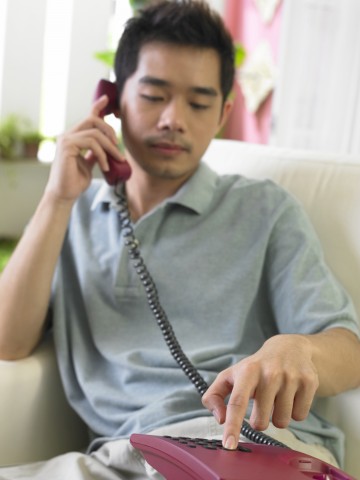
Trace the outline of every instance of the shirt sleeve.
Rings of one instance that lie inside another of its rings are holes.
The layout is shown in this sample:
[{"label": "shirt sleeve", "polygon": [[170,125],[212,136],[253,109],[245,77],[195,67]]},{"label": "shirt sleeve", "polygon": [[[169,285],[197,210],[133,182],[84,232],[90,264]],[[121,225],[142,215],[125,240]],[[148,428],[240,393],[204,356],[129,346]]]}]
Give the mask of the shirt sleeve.
[{"label": "shirt sleeve", "polygon": [[280,333],[297,333],[308,334],[320,332],[329,328],[340,327],[347,328],[360,337],[359,328],[356,319],[355,309],[349,296],[334,275],[326,263],[320,242],[309,220],[300,205],[290,196],[280,208],[271,234],[266,261],[266,274],[268,278],[270,300]]}]

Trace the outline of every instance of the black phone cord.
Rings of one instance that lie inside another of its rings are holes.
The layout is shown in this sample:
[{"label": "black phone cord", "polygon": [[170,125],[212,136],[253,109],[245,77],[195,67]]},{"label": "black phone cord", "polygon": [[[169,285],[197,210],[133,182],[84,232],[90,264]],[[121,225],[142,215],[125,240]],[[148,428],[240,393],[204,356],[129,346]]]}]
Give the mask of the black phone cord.
[{"label": "black phone cord", "polygon": [[[119,183],[114,190],[119,200],[116,206],[122,232],[130,258],[144,288],[146,293],[149,306],[154,316],[172,356],[186,375],[194,385],[202,397],[209,387],[207,383],[185,354],[182,349],[177,339],[171,324],[159,300],[157,289],[155,283],[144,262],[139,247],[139,243],[135,236],[127,204],[126,198],[122,192],[122,187]],[[253,429],[248,422],[244,420],[241,430],[241,434],[255,443],[288,448],[286,445],[260,431]]]}]

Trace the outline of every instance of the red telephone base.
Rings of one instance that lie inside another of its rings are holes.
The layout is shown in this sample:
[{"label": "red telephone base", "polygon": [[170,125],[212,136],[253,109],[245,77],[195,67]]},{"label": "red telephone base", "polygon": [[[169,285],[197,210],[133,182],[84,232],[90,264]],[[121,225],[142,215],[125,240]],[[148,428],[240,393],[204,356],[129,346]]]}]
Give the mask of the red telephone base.
[{"label": "red telephone base", "polygon": [[237,451],[230,451],[223,448],[221,441],[195,438],[159,436],[140,434],[133,434],[130,438],[131,444],[142,452],[148,463],[152,466],[168,480],[310,480],[356,480],[344,472],[322,461],[308,455],[286,448],[248,443],[239,443]]}]

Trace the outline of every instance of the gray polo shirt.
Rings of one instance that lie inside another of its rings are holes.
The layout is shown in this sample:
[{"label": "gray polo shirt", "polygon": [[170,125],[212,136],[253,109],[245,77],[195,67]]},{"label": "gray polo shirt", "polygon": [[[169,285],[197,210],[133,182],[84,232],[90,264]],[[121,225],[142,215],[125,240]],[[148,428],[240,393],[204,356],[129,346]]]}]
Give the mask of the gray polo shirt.
[{"label": "gray polo shirt", "polygon": [[[210,385],[220,371],[258,350],[266,339],[278,333],[314,333],[332,327],[344,327],[358,333],[354,311],[346,295],[325,265],[318,241],[303,212],[294,199],[272,182],[252,180],[237,176],[219,176],[202,164],[192,178],[174,195],[136,222],[134,228],[145,263],[156,283],[160,300],[184,351]],[[163,425],[210,414],[203,407],[198,393],[172,358],[148,305],[143,287],[130,262],[121,232],[119,219],[113,206],[115,194],[101,181],[94,181],[74,207],[54,280],[52,304],[54,333],[61,375],[70,403],[99,437],[126,437],[135,432],[148,432]],[[303,422],[292,422],[291,428],[302,440],[322,443],[341,452],[341,433],[313,415]]]}]

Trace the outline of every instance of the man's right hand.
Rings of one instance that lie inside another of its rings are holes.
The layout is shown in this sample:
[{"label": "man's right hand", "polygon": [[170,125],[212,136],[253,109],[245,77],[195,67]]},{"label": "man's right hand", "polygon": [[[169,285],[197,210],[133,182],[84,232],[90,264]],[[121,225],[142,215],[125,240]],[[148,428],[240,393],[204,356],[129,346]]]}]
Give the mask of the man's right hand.
[{"label": "man's right hand", "polygon": [[107,159],[107,153],[116,159],[123,160],[118,147],[118,140],[112,127],[101,118],[100,113],[106,106],[108,102],[108,97],[104,95],[94,102],[91,113],[88,118],[72,129],[58,138],[57,150],[46,190],[46,193],[51,195],[59,201],[74,202],[82,192],[87,189],[91,181],[93,167],[97,162],[102,171],[108,171],[109,167]]}]

